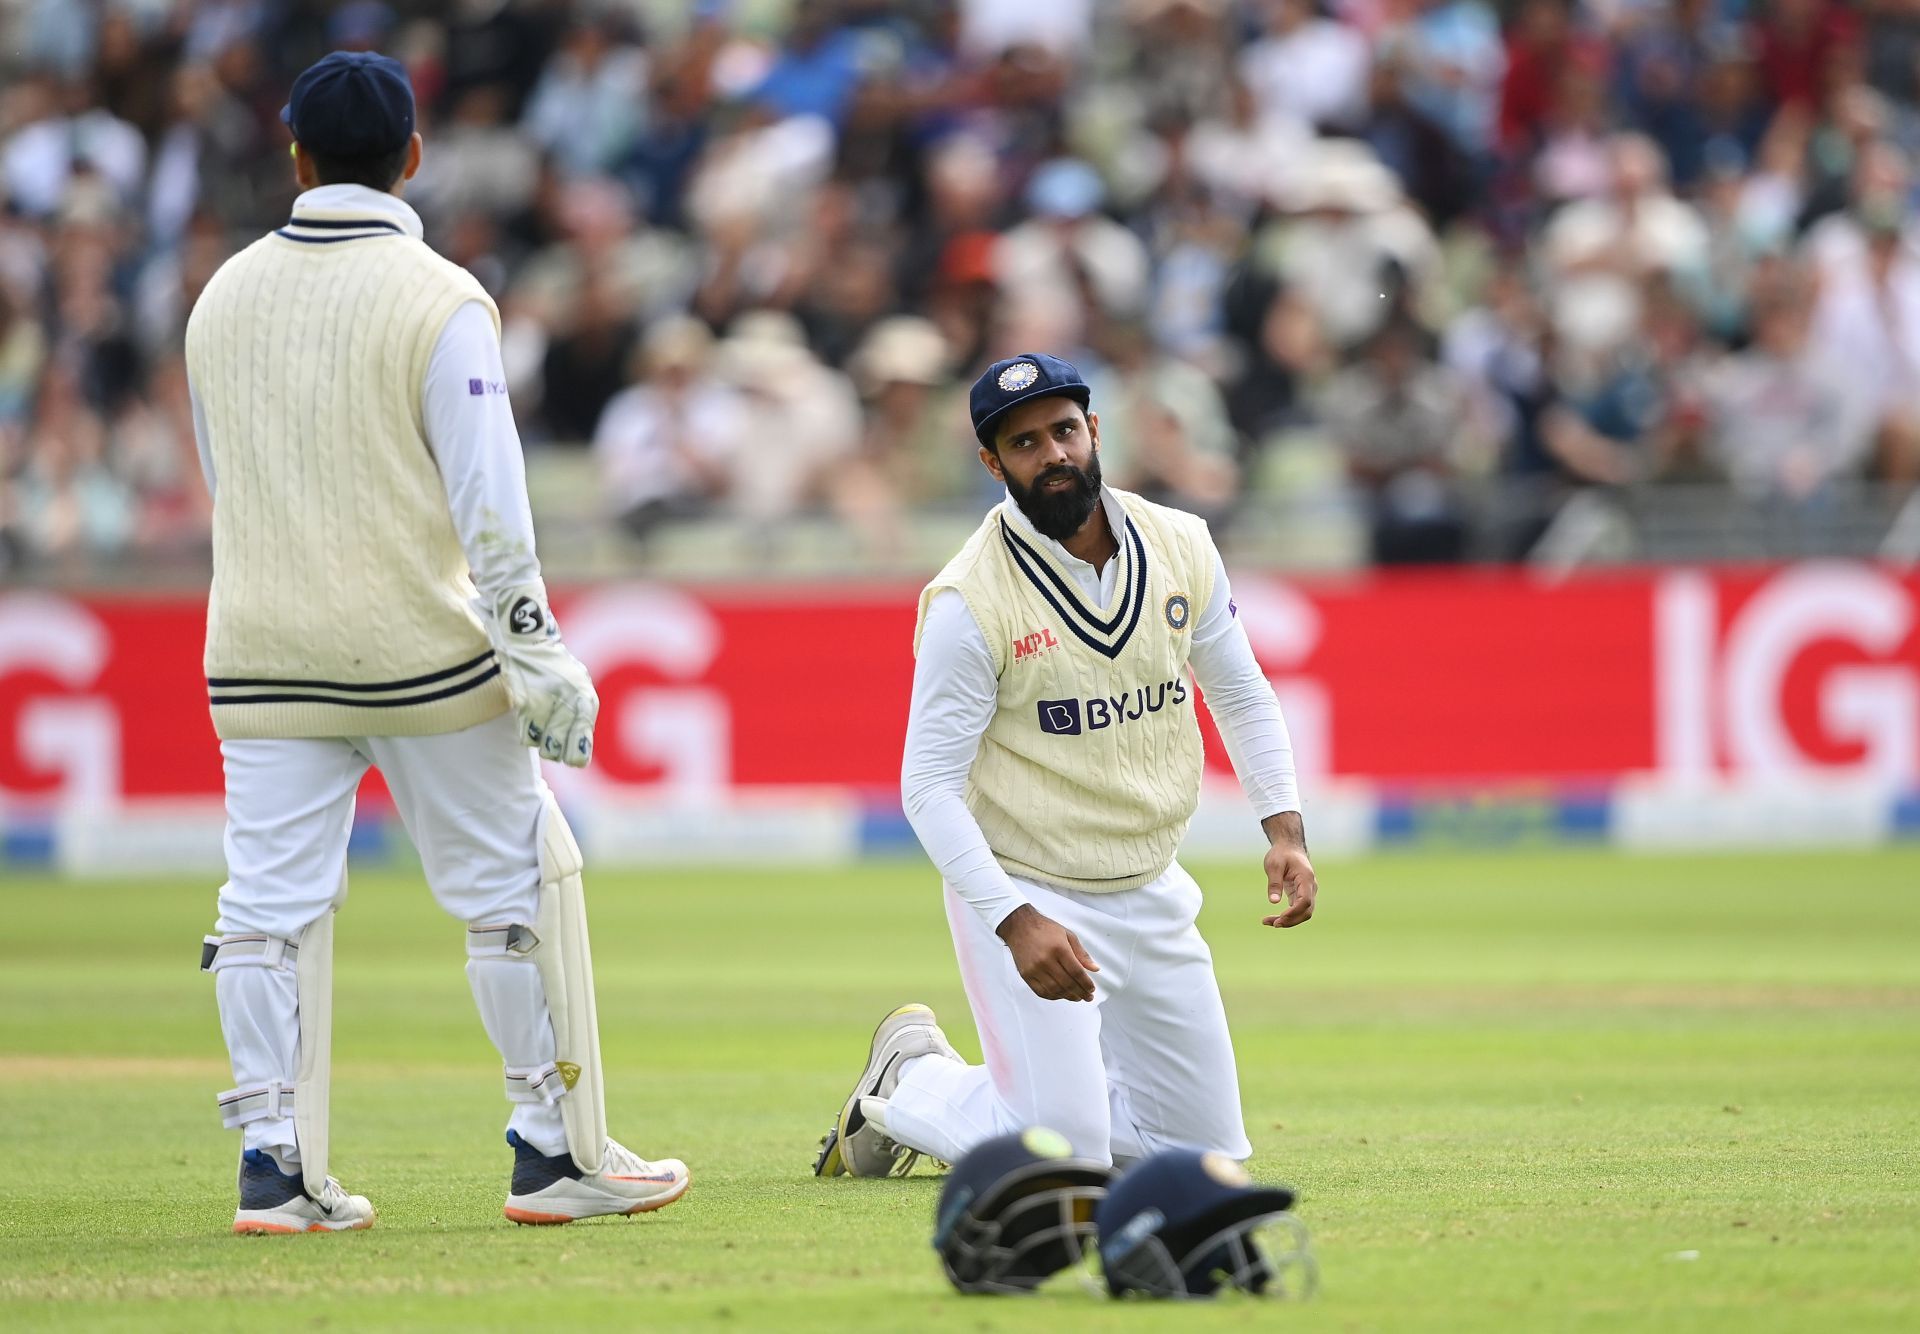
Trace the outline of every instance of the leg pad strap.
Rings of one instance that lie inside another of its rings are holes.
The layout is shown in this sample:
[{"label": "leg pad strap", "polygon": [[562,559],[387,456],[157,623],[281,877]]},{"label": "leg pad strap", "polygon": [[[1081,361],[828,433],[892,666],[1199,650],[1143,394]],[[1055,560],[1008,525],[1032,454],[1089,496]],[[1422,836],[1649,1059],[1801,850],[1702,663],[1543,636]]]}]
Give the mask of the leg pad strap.
[{"label": "leg pad strap", "polygon": [[552,1106],[558,1104],[571,1087],[556,1063],[550,1062],[538,1067],[504,1067],[506,1096],[510,1102]]},{"label": "leg pad strap", "polygon": [[541,942],[532,926],[522,923],[481,923],[469,925],[467,932],[467,952],[470,958],[519,958],[530,956]]},{"label": "leg pad strap", "polygon": [[276,1120],[293,1116],[296,1099],[295,1088],[274,1081],[266,1085],[247,1089],[233,1089],[219,1094],[217,1099],[224,1127],[234,1129],[257,1120]]},{"label": "leg pad strap", "polygon": [[297,971],[299,944],[294,941],[261,933],[239,933],[222,936],[210,935],[203,938],[200,970],[215,973],[225,968],[240,966],[255,966]]}]

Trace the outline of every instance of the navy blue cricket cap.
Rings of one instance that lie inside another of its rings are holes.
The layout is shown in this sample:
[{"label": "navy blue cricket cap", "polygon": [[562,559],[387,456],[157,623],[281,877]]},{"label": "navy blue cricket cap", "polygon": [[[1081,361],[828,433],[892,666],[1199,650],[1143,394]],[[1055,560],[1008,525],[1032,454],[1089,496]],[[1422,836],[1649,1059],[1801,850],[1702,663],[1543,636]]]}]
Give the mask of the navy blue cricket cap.
[{"label": "navy blue cricket cap", "polygon": [[1042,353],[1027,353],[993,363],[974,383],[970,392],[969,405],[975,436],[984,445],[990,445],[995,424],[1010,409],[1029,400],[1051,396],[1068,396],[1086,408],[1090,400],[1090,390],[1077,368],[1063,359]]},{"label": "navy blue cricket cap", "polygon": [[281,116],[305,151],[330,158],[370,158],[392,153],[405,145],[415,130],[415,100],[406,70],[398,60],[377,53],[339,51],[324,57],[297,76]]}]

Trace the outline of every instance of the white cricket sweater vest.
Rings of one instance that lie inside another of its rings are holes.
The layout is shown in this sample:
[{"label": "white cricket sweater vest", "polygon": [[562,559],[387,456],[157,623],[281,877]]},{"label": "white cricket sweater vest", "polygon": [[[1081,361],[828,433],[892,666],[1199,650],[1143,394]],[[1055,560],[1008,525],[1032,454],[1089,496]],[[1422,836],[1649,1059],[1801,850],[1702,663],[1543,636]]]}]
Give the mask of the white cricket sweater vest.
[{"label": "white cricket sweater vest", "polygon": [[348,212],[303,209],[287,224],[223,264],[193,308],[186,334],[187,366],[203,411],[217,487],[213,524],[214,569],[204,658],[215,730],[223,738],[413,735],[457,731],[498,716],[509,703],[484,631],[470,603],[475,591],[425,433],[421,394],[430,356],[447,320],[467,300],[494,305],[475,279],[390,222]]},{"label": "white cricket sweater vest", "polygon": [[1058,560],[1004,517],[1013,501],[1003,502],[921,595],[915,647],[932,597],[949,588],[962,597],[988,643],[999,684],[997,706],[968,777],[966,801],[997,860],[1010,874],[1080,891],[1118,891],[1147,884],[1171,864],[1198,800],[1204,752],[1187,667],[1193,621],[1213,593],[1212,543],[1203,520],[1114,489],[1126,516],[1113,607],[1092,608]]}]

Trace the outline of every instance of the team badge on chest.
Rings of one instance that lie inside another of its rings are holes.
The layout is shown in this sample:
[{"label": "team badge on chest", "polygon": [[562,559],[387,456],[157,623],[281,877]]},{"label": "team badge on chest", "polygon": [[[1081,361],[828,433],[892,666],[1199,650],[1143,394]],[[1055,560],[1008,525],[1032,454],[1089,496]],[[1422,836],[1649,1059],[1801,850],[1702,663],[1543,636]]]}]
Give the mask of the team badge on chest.
[{"label": "team badge on chest", "polygon": [[1190,602],[1186,594],[1176,593],[1168,597],[1164,606],[1165,619],[1169,627],[1176,632],[1185,630],[1188,626],[1191,614]]}]

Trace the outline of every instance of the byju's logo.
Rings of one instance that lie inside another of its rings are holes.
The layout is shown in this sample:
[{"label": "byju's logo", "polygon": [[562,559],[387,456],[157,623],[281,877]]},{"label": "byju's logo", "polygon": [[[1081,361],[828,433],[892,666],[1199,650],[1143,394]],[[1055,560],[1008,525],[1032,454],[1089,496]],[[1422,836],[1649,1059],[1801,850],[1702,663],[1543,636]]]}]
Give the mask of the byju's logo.
[{"label": "byju's logo", "polygon": [[1078,735],[1082,732],[1081,703],[1078,699],[1041,700],[1037,703],[1039,723],[1042,731],[1047,734],[1064,735]]},{"label": "byju's logo", "polygon": [[1043,733],[1057,735],[1079,735],[1125,724],[1185,703],[1188,697],[1185,679],[1179,678],[1153,686],[1140,687],[1116,696],[1097,696],[1086,699],[1042,700],[1037,702],[1039,724]]}]

